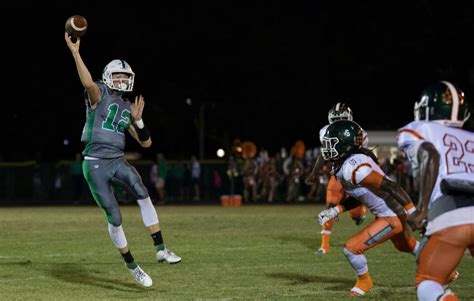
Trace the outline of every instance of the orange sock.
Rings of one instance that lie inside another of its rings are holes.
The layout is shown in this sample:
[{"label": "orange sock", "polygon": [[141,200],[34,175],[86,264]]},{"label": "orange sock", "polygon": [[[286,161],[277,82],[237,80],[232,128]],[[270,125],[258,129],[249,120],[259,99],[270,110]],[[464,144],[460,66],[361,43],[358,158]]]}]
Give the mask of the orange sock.
[{"label": "orange sock", "polygon": [[358,275],[356,283],[352,289],[351,288],[350,295],[353,296],[358,296],[362,295],[366,293],[373,287],[373,283],[372,279],[368,273],[368,272],[362,275]]},{"label": "orange sock", "polygon": [[368,280],[370,279],[371,281],[371,278],[368,273],[367,271],[367,273],[360,275],[357,276],[358,280]]},{"label": "orange sock", "polygon": [[327,251],[329,251],[330,247],[330,240],[333,222],[333,220],[329,220],[325,225],[324,223],[323,228],[321,232],[322,235],[321,248],[323,248]]},{"label": "orange sock", "polygon": [[331,234],[322,234],[322,236],[321,247],[327,250],[329,250],[330,246],[330,243],[329,245]]}]

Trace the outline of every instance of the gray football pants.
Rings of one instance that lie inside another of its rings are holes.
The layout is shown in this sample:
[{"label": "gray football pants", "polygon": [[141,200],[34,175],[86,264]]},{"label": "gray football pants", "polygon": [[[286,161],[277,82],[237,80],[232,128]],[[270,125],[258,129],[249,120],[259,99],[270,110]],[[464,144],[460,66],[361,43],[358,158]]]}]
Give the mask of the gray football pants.
[{"label": "gray football pants", "polygon": [[135,168],[126,161],[122,156],[121,158],[90,160],[84,160],[82,165],[83,173],[92,194],[98,206],[104,210],[109,224],[119,227],[122,223],[122,218],[118,203],[113,192],[112,183],[116,182],[124,186],[132,193],[137,200],[147,198],[149,194],[147,189],[143,183],[141,177]]}]

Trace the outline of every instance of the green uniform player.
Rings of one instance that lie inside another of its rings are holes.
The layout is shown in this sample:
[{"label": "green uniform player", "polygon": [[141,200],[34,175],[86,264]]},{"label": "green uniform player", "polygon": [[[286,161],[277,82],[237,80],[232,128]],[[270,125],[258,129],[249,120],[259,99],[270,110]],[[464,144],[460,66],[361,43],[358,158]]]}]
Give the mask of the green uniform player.
[{"label": "green uniform player", "polygon": [[79,37],[74,43],[66,32],[65,39],[74,59],[80,80],[85,90],[86,120],[81,139],[85,146],[82,154],[84,158],[82,166],[85,179],[98,206],[103,209],[107,219],[109,234],[114,244],[122,256],[128,269],[137,282],[146,287],[151,287],[152,279],[138,266],[130,252],[122,225],[122,219],[120,209],[112,190],[112,183],[119,183],[125,186],[134,196],[137,200],[144,225],[149,229],[156,251],[156,257],[159,262],[178,263],[182,259],[166,248],[163,241],[158,216],[140,176],[136,169],[124,159],[125,135],[126,130],[143,148],[149,148],[152,142],[149,132],[143,121],[142,116],[145,102],[142,95],[136,96],[133,104],[124,98],[124,93],[132,91],[135,75],[128,63],[123,60],[112,60],[103,70],[102,81],[94,82],[91,75],[81,57],[79,50],[81,41]]}]

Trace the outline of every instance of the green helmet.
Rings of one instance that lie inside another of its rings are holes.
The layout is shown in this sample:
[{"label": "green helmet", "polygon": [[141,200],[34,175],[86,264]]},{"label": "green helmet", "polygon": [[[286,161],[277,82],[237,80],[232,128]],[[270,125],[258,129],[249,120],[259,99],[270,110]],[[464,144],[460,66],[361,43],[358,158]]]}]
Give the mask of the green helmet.
[{"label": "green helmet", "polygon": [[327,160],[335,161],[345,157],[351,153],[352,151],[360,148],[363,142],[363,130],[356,122],[348,120],[338,120],[329,125],[322,139],[321,153],[324,159]]},{"label": "green helmet", "polygon": [[467,102],[461,89],[448,81],[439,81],[426,88],[422,93],[418,102],[415,102],[414,110],[415,120],[418,121],[428,120],[438,122],[449,126],[462,127],[464,123],[470,116]]}]

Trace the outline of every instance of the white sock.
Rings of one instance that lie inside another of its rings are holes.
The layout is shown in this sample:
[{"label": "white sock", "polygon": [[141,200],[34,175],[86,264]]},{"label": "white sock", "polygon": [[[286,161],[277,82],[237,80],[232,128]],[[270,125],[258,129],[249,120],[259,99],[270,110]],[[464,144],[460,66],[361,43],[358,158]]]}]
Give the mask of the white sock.
[{"label": "white sock", "polygon": [[117,248],[121,249],[125,248],[128,244],[123,230],[121,225],[117,227],[112,225],[113,224],[108,224],[108,228],[109,234],[112,240],[112,241],[116,247]]},{"label": "white sock", "polygon": [[139,205],[142,218],[143,222],[146,227],[159,223],[159,221],[155,208],[152,203],[150,197],[146,197],[148,198],[137,200],[138,205]]},{"label": "white sock", "polygon": [[421,301],[436,301],[438,297],[442,295],[444,292],[442,285],[434,281],[430,280],[424,280],[419,284],[417,288],[417,292],[418,300]]},{"label": "white sock", "polygon": [[368,272],[368,270],[367,261],[365,256],[361,254],[359,255],[354,254],[347,249],[345,247],[343,250],[344,254],[352,266],[355,271],[357,275],[362,275]]}]

